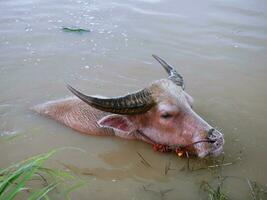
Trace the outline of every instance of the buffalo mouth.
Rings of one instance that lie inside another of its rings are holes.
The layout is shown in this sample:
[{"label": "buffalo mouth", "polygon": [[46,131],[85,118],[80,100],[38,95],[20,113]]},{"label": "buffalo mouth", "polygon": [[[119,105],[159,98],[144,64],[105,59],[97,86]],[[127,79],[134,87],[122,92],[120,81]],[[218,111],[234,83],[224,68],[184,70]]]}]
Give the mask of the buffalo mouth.
[{"label": "buffalo mouth", "polygon": [[[214,129],[213,133],[207,138],[205,139],[200,139],[199,137],[195,138],[194,142],[187,144],[174,144],[176,145],[162,144],[156,142],[149,137],[145,135],[142,131],[137,131],[138,133],[150,143],[154,146],[157,146],[164,147],[164,151],[160,151],[163,152],[175,152],[177,153],[179,157],[184,157],[184,155],[189,156],[194,156],[202,158],[207,156],[211,156],[215,157],[220,155],[222,153],[223,149],[224,142],[223,135],[218,131]],[[179,153],[182,153],[183,156],[180,156]]]},{"label": "buffalo mouth", "polygon": [[[181,152],[184,156],[184,152],[186,152],[187,157],[188,155],[201,158],[208,156],[216,157],[220,155],[223,151],[223,148],[224,140],[221,136],[221,138],[214,140],[212,139],[208,139],[198,140],[192,143],[185,145],[172,145],[170,146],[172,150],[176,151],[176,153]],[[209,147],[207,148],[206,148],[207,145]],[[205,146],[205,147],[204,149],[203,146]]]}]

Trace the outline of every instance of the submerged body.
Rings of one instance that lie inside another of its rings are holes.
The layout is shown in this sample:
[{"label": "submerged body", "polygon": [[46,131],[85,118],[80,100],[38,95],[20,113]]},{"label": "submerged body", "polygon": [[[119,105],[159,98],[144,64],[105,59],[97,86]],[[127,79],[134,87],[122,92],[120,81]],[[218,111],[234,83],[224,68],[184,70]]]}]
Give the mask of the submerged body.
[{"label": "submerged body", "polygon": [[79,132],[86,134],[101,136],[117,136],[121,135],[127,139],[137,139],[137,137],[133,134],[124,135],[119,133],[119,131],[114,131],[113,129],[100,127],[100,126],[97,122],[102,118],[108,115],[109,113],[101,111],[89,106],[78,98],[74,96],[72,97],[66,98],[58,100],[46,102],[46,103],[36,106],[32,109],[34,110],[42,115],[49,117],[56,120],[73,129]]},{"label": "submerged body", "polygon": [[217,156],[222,152],[224,142],[223,135],[212,127],[192,110],[193,98],[184,91],[184,85],[182,76],[178,74],[175,70],[159,57],[154,56],[163,66],[169,75],[169,78],[156,81],[143,90],[123,97],[113,98],[102,98],[84,95],[70,86],[67,87],[79,98],[74,97],[45,103],[34,107],[34,110],[41,114],[48,116],[56,120],[77,131],[88,134],[104,136],[110,136],[115,135],[127,139],[138,139],[150,143],[164,145],[169,147],[176,146],[191,146],[186,150],[190,153],[202,157],[209,155]]}]

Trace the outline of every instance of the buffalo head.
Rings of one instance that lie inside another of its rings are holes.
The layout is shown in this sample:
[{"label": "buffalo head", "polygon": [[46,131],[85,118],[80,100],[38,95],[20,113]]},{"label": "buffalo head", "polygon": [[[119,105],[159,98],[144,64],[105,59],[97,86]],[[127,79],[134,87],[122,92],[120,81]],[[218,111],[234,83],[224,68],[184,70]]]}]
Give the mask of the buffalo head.
[{"label": "buffalo head", "polygon": [[164,68],[168,74],[168,79],[164,79],[156,81],[143,90],[122,97],[110,98],[102,98],[84,95],[70,86],[68,86],[71,92],[83,101],[93,107],[99,110],[110,113],[97,122],[101,127],[110,128],[123,134],[130,134],[134,132],[141,133],[147,138],[159,144],[167,145],[171,146],[176,145],[185,145],[192,144],[192,148],[190,149],[190,153],[202,157],[209,155],[217,156],[222,152],[224,141],[222,134],[211,126],[204,120],[192,109],[193,99],[190,95],[185,92],[185,87],[183,77],[177,71],[158,56],[152,55]]}]

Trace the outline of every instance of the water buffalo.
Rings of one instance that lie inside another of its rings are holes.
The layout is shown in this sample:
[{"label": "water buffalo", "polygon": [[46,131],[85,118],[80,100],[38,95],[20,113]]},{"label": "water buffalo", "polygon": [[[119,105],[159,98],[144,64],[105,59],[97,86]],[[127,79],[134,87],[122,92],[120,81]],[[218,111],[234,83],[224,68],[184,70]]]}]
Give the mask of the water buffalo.
[{"label": "water buffalo", "polygon": [[106,98],[94,96],[88,96],[81,93],[69,85],[67,87],[76,97],[53,101],[48,102],[34,107],[34,110],[43,115],[48,116],[58,121],[75,130],[88,134],[106,136],[111,136],[113,135],[128,139],[139,139],[152,144],[156,150],[164,152],[175,150],[180,156],[182,151],[186,151],[187,155],[195,155],[199,157],[204,157],[208,155],[217,156],[222,152],[224,142],[223,135],[217,130],[212,127],[197,114],[192,109],[193,98],[185,92],[184,79],[177,71],[160,57],[153,55],[154,58],[161,64],[168,74],[168,79],[157,80],[144,89],[137,92],[120,97],[110,98]]}]

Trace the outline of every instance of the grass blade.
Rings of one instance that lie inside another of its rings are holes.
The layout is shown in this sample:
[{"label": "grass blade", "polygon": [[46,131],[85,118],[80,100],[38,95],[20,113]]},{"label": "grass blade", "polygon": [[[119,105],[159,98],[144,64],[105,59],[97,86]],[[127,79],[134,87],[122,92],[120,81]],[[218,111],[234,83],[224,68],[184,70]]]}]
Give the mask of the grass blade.
[{"label": "grass blade", "polygon": [[[24,191],[28,191],[28,199],[33,200],[40,199],[50,199],[48,195],[52,191],[58,186],[62,186],[66,192],[62,193],[68,195],[73,191],[78,188],[84,185],[84,183],[79,182],[75,185],[71,187],[64,183],[70,181],[76,181],[76,177],[69,173],[62,170],[52,169],[43,166],[45,161],[47,160],[57,152],[57,150],[54,150],[47,153],[35,156],[28,159],[12,165],[4,169],[0,169],[0,200],[13,200],[20,193]],[[33,188],[29,188],[25,187],[33,180],[38,180],[46,184],[41,188],[37,190]],[[47,176],[53,179],[52,183],[48,178],[47,180]]]},{"label": "grass blade", "polygon": [[52,183],[47,186],[43,188],[42,189],[35,192],[27,199],[30,200],[40,200],[46,196],[46,198],[48,198],[47,195],[50,191],[54,190],[58,184],[59,183]]}]

